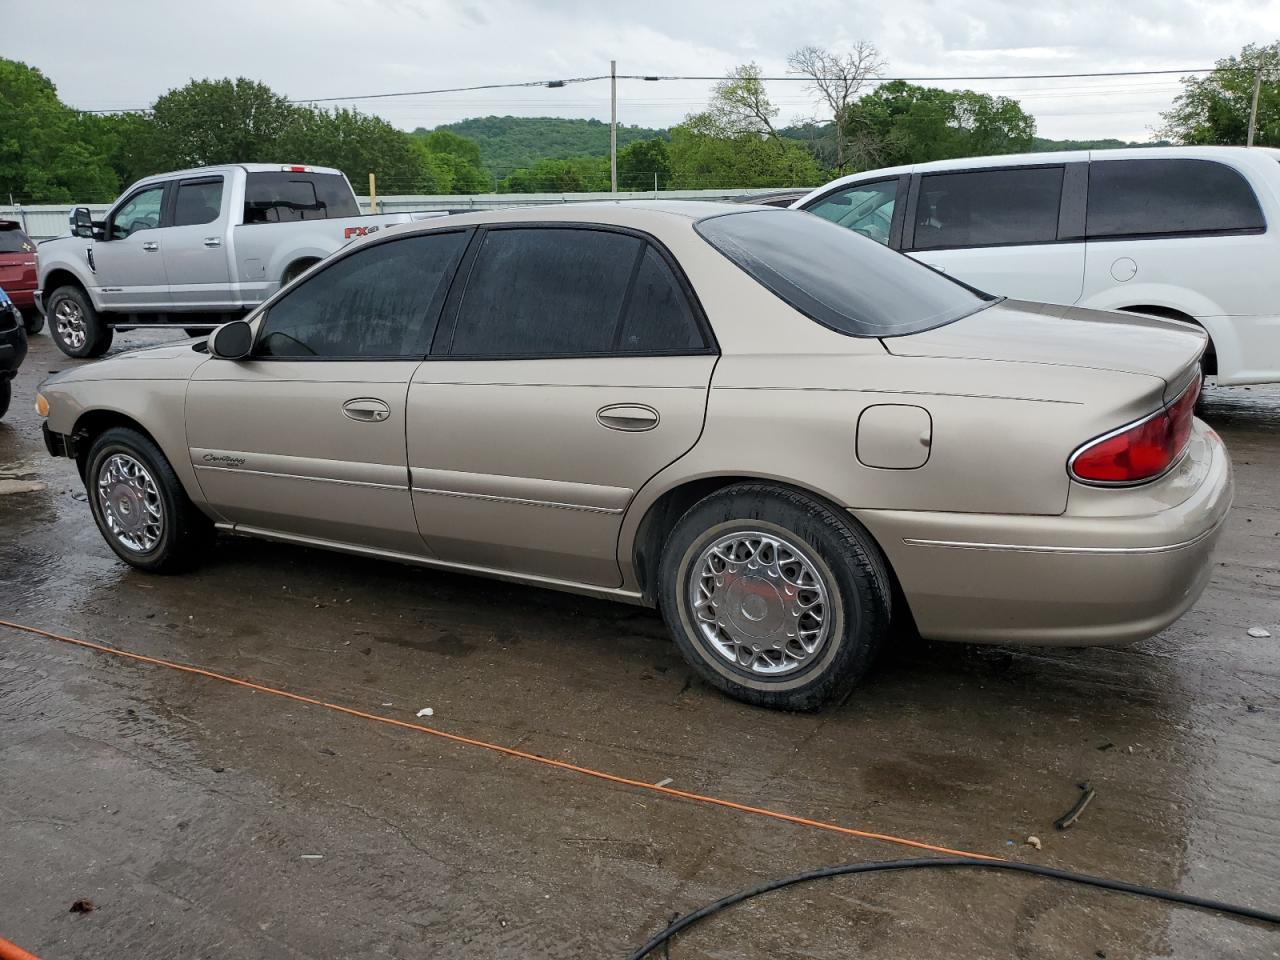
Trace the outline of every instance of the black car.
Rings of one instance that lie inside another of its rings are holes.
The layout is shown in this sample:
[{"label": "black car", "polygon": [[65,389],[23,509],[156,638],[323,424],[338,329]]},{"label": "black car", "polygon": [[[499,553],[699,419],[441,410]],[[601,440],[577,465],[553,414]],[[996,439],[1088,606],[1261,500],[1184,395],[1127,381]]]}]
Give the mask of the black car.
[{"label": "black car", "polygon": [[20,310],[9,298],[2,288],[0,288],[0,418],[6,413],[10,403],[12,390],[12,380],[27,353],[27,338]]}]

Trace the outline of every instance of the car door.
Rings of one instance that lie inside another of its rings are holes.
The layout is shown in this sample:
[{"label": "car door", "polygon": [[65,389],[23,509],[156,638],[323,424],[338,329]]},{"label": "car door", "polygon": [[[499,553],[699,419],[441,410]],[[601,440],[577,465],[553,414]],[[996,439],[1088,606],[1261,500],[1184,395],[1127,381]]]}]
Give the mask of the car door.
[{"label": "car door", "polygon": [[620,586],[617,546],[622,515],[636,491],[653,475],[694,446],[701,431],[716,350],[706,322],[674,259],[649,237],[606,226],[537,223],[496,225],[478,234],[460,271],[467,284],[453,293],[429,360],[413,374],[408,401],[408,455],[418,527],[434,555],[452,563],[576,583]]},{"label": "car door", "polygon": [[156,309],[168,299],[168,284],[162,249],[162,227],[167,184],[155,183],[138,188],[112,209],[105,221],[103,239],[94,241],[92,248],[93,264],[102,306],[111,311],[146,311]]},{"label": "car door", "polygon": [[224,246],[227,231],[229,199],[222,175],[178,179],[170,191],[169,210],[160,237],[171,302],[180,307],[195,310],[224,310],[232,306],[229,252]]},{"label": "car door", "polygon": [[241,362],[212,358],[197,369],[188,386],[186,414],[189,454],[204,496],[226,522],[289,538],[422,555],[425,551],[414,519],[405,450],[406,396],[410,377],[425,356],[448,285],[467,239],[467,231],[445,231],[392,238],[361,246],[333,260],[268,304],[256,320],[255,345],[249,357]]},{"label": "car door", "polygon": [[1083,231],[1083,185],[1086,162],[914,174],[902,246],[909,255],[984,292],[1015,298],[1070,305],[1080,298],[1083,283],[1085,250]]}]

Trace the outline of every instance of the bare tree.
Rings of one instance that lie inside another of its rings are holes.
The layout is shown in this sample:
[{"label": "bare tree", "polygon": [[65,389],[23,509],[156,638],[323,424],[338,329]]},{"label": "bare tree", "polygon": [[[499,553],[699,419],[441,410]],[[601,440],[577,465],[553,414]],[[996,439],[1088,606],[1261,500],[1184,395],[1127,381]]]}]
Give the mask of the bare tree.
[{"label": "bare tree", "polygon": [[733,68],[726,79],[715,83],[707,110],[698,116],[701,124],[708,132],[720,137],[733,137],[752,134],[777,138],[773,121],[780,111],[769,100],[758,65],[753,62]]},{"label": "bare tree", "polygon": [[[852,107],[869,80],[882,74],[885,64],[874,44],[859,40],[847,53],[838,53],[813,46],[806,46],[794,52],[788,59],[790,72],[810,78],[809,88],[825,102],[833,119],[835,131],[837,173],[842,175],[849,160],[848,142],[845,128]],[[866,150],[866,143],[858,145],[860,154]]]}]

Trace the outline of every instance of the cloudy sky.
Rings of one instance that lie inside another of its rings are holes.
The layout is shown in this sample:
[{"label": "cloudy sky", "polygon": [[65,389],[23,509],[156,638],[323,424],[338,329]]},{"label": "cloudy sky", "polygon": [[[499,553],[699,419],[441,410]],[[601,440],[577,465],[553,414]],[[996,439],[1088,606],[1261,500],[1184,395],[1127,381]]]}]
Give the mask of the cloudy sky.
[{"label": "cloudy sky", "polygon": [[[718,75],[733,65],[754,60],[770,75],[785,75],[787,53],[807,43],[838,50],[855,40],[869,40],[881,48],[890,78],[1202,68],[1250,43],[1280,39],[1280,0],[941,0],[771,0],[766,5],[734,0],[654,0],[626,4],[584,0],[126,0],[0,0],[0,54],[36,65],[56,83],[64,100],[81,109],[145,108],[159,93],[195,78],[241,75],[260,80],[296,100],[607,74],[611,58],[623,74]],[[1178,88],[1177,76],[1038,81],[1020,80],[942,83],[1015,96],[1037,119],[1040,134],[1051,137],[1148,139]],[[348,101],[407,129],[491,114],[609,117],[607,80],[555,89],[538,88]],[[710,84],[702,81],[619,82],[619,122],[667,126],[704,105]],[[784,120],[816,115],[816,106],[801,82],[771,82],[770,92]]]}]

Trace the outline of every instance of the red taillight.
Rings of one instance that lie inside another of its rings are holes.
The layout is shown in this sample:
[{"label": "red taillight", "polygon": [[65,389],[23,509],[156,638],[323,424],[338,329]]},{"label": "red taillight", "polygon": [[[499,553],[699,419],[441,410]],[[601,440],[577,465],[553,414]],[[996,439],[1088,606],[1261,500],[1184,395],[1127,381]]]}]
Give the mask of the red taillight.
[{"label": "red taillight", "polygon": [[1107,484],[1130,484],[1146,481],[1162,475],[1174,464],[1185,448],[1192,431],[1195,405],[1200,391],[1201,379],[1197,375],[1188,387],[1174,400],[1149,417],[1092,441],[1077,450],[1069,462],[1069,470],[1072,476],[1085,482]]}]

